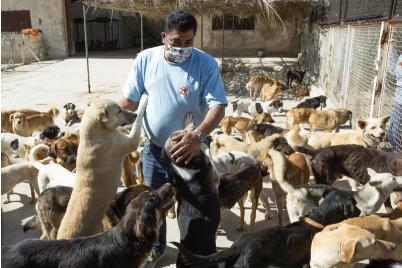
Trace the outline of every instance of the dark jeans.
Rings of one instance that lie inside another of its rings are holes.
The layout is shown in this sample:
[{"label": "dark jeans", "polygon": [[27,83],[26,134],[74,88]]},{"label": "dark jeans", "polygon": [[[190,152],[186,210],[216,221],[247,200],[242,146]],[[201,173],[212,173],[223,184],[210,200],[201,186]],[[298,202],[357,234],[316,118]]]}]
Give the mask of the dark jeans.
[{"label": "dark jeans", "polygon": [[[143,160],[142,160],[144,180],[145,185],[149,186],[155,189],[157,189],[166,183],[172,181],[172,175],[170,171],[170,164],[168,160],[161,160],[160,157],[162,148],[159,147],[150,143],[146,142],[144,145],[143,154]],[[165,251],[166,243],[166,218],[164,218],[163,223],[160,228],[159,237],[158,241],[154,245],[154,250],[161,252]]]},{"label": "dark jeans", "polygon": [[402,151],[402,104],[396,104],[394,110],[392,114],[389,128],[388,133],[388,139],[394,151]]}]

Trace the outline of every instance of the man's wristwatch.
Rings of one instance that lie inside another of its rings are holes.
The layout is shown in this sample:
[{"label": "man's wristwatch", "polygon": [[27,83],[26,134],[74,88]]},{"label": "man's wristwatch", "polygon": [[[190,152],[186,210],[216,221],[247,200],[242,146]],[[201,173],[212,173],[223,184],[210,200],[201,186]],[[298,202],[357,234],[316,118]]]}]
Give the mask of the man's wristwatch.
[{"label": "man's wristwatch", "polygon": [[192,132],[196,134],[197,138],[200,142],[200,143],[204,143],[204,142],[206,139],[206,135],[200,131],[196,130]]}]

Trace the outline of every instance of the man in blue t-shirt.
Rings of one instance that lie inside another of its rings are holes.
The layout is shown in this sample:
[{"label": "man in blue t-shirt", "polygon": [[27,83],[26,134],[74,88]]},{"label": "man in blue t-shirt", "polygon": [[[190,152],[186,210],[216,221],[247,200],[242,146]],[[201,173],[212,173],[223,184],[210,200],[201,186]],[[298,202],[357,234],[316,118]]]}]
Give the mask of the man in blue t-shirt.
[{"label": "man in blue t-shirt", "polygon": [[[171,180],[170,167],[168,161],[160,159],[161,149],[171,133],[184,128],[184,118],[187,113],[191,113],[196,123],[195,131],[183,134],[178,140],[180,140],[171,152],[176,161],[190,162],[194,152],[200,150],[200,145],[211,131],[216,128],[223,117],[227,103],[223,83],[218,65],[214,58],[208,54],[193,47],[194,38],[197,28],[196,19],[188,12],[177,10],[168,15],[165,22],[165,30],[161,34],[163,45],[145,50],[138,54],[127,80],[123,90],[124,96],[120,102],[121,107],[135,111],[137,107],[142,94],[147,93],[149,96],[143,122],[143,126],[147,137],[143,152],[143,169],[146,185],[156,189]],[[148,264],[156,261],[162,257],[166,246],[166,221],[164,220],[160,233],[158,242],[154,246]]]}]

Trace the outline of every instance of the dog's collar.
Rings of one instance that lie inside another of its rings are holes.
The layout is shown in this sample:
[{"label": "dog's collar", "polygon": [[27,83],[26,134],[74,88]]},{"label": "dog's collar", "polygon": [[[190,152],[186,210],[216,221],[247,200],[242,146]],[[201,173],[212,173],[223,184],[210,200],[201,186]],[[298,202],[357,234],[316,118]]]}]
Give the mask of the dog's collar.
[{"label": "dog's collar", "polygon": [[325,228],[322,224],[318,223],[310,218],[305,216],[301,216],[299,219],[299,220],[304,222],[316,228],[321,230]]}]

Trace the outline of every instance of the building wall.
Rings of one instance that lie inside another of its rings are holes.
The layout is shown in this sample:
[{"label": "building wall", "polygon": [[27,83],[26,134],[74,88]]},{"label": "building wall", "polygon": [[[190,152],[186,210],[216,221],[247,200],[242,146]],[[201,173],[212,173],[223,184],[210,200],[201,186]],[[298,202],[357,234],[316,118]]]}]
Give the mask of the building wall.
[{"label": "building wall", "polygon": [[[66,28],[65,7],[64,0],[17,0],[19,1],[11,0],[3,0],[1,3],[1,11],[30,10],[32,27],[42,31],[44,45],[48,58],[52,59],[59,58],[64,58],[68,56],[68,45]],[[2,57],[10,57],[10,49],[3,50],[3,45],[2,47]]]},{"label": "building wall", "polygon": [[[301,31],[298,27],[303,21],[302,13],[293,9],[289,9],[280,15],[285,25],[286,31],[279,22],[267,22],[262,15],[256,15],[255,26],[255,30],[225,30],[224,37],[224,52],[226,57],[257,57],[257,51],[262,48],[265,56],[281,56],[292,57],[297,56],[300,50],[300,35]],[[212,15],[204,15],[204,45],[203,49],[215,56],[222,56],[222,30],[212,30]],[[195,46],[201,48],[201,31],[199,26],[195,42]],[[201,17],[197,16],[198,23],[201,24]]]}]

